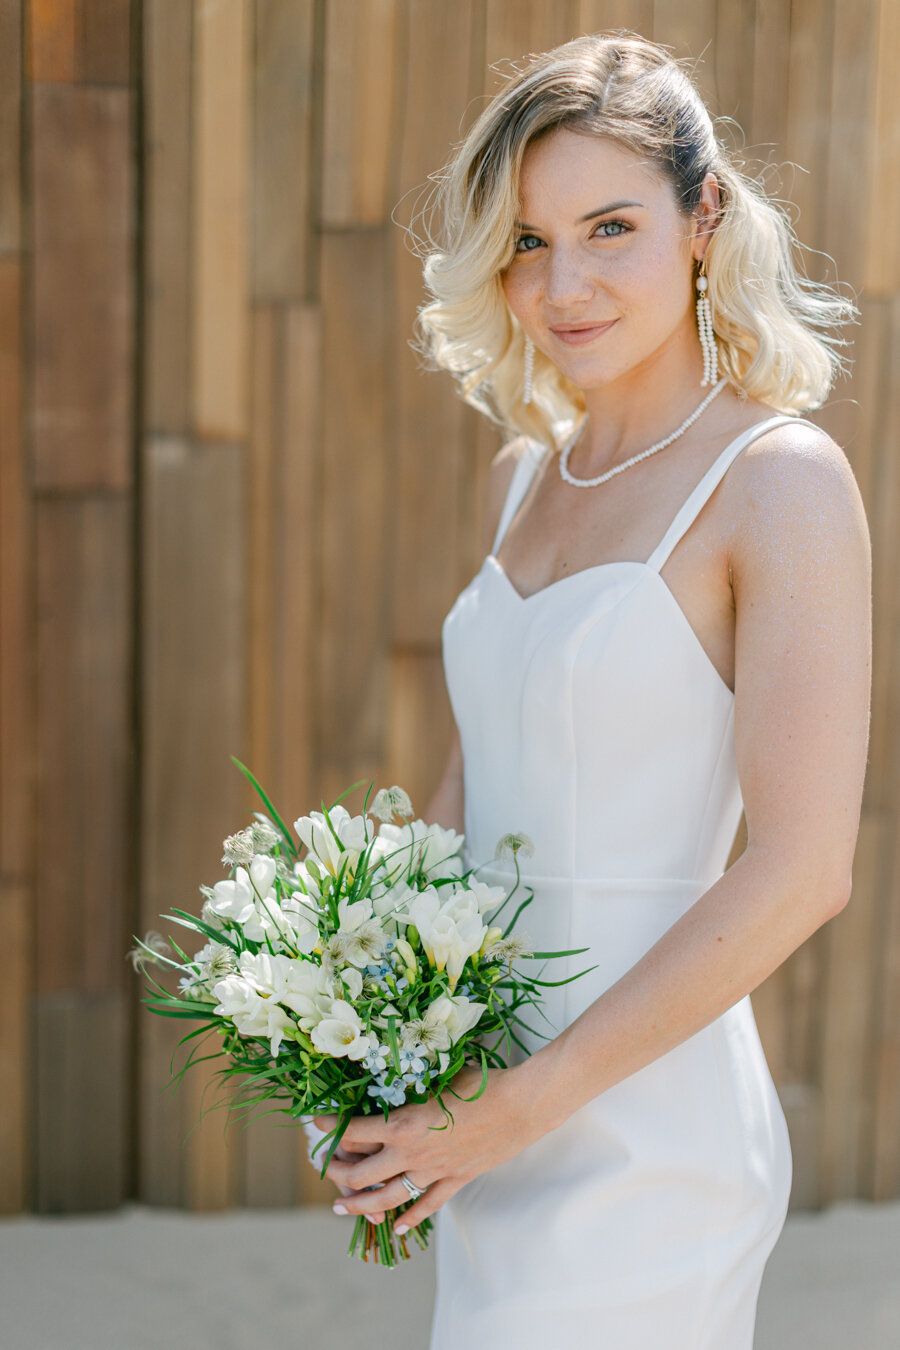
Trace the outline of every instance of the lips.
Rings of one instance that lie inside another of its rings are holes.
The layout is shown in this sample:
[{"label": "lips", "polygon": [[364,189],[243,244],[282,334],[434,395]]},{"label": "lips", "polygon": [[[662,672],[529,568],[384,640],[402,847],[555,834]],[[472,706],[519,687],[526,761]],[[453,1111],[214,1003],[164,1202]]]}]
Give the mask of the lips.
[{"label": "lips", "polygon": [[581,345],[591,341],[610,329],[618,320],[614,319],[601,324],[580,326],[573,328],[550,328],[553,335],[568,345]]}]

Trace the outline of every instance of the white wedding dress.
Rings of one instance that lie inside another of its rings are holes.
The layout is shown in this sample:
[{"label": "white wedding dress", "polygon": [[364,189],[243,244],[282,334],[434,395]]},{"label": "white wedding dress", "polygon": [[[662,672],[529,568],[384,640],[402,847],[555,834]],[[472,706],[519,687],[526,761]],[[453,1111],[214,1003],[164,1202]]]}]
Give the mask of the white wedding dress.
[{"label": "white wedding dress", "polygon": [[[536,847],[520,868],[535,897],[516,924],[537,950],[589,947],[587,954],[546,963],[543,977],[554,980],[596,964],[589,976],[545,992],[544,1007],[556,1030],[564,1028],[628,970],[723,873],[743,810],[734,748],[734,696],[715,669],[659,571],[736,457],[761,432],[797,417],[775,415],[730,441],[688,497],[650,558],[589,566],[522,598],[494,555],[548,446],[528,440],[513,475],[490,556],[452,604],[442,628],[444,671],[464,754],[466,865],[490,861],[502,834],[524,830]],[[793,1175],[787,1127],[747,995],[701,1031],[575,1111],[563,1125],[462,1188],[435,1214],[436,1298],[429,1350],[456,1350],[476,1343],[519,1350],[750,1350],[762,1271],[784,1224]],[[477,872],[484,881],[509,883],[513,864],[494,861]],[[525,1020],[549,1036],[556,1033],[531,1010]],[[546,1042],[521,1035],[532,1051]]]}]

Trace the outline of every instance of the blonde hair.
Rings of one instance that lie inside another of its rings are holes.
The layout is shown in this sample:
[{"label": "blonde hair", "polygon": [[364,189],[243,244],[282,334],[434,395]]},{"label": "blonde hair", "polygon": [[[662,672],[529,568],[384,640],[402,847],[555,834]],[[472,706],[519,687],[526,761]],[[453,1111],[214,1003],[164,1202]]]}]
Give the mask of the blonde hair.
[{"label": "blonde hair", "polygon": [[528,60],[492,99],[437,176],[433,205],[440,225],[437,239],[426,224],[426,241],[417,241],[429,302],[418,308],[411,345],[433,369],[446,369],[456,375],[463,400],[508,430],[557,443],[585,410],[583,392],[536,348],[534,352],[533,402],[523,404],[524,335],[505,298],[500,275],[512,261],[516,245],[520,171],[526,147],[544,133],[562,127],[603,136],[641,155],[673,188],[678,209],[686,216],[696,209],[704,176],[711,170],[719,183],[720,209],[705,255],[720,371],[736,388],[784,413],[820,408],[844,363],[837,349],[848,343],[825,330],[857,320],[858,308],[833,288],[802,275],[791,253],[798,243],[789,218],[758,181],[737,168],[738,158],[718,141],[712,118],[691,80],[668,49],[627,30],[581,36]]}]

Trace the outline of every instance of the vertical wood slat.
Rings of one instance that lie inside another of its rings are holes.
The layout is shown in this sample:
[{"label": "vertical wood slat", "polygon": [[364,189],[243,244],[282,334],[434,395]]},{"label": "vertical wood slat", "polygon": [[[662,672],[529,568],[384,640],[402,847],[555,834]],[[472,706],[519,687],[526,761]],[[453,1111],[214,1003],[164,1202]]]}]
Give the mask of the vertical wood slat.
[{"label": "vertical wood slat", "polygon": [[21,158],[22,45],[21,40],[22,0],[0,5],[0,253],[12,251],[21,247],[22,205],[20,186]]},{"label": "vertical wood slat", "polygon": [[37,704],[38,756],[36,818],[40,825],[35,897],[35,944],[41,956],[35,967],[36,1064],[36,1206],[45,1211],[107,1207],[120,1203],[127,1193],[127,1007],[125,962],[134,826],[131,696],[132,684],[131,505],[127,497],[83,498],[63,495],[36,503]]},{"label": "vertical wood slat", "polygon": [[285,5],[278,0],[257,0],[254,12],[252,203],[252,291],[256,300],[299,300],[312,295],[314,272],[313,202],[315,198],[316,148],[315,139],[318,129],[315,8],[314,0]]},{"label": "vertical wood slat", "polygon": [[34,272],[33,421],[35,482],[38,489],[125,489],[131,486],[131,399],[134,332],[130,123],[132,98],[127,90],[47,84],[32,89],[32,171],[34,183]]},{"label": "vertical wood slat", "polygon": [[327,228],[383,225],[393,205],[392,143],[397,134],[395,85],[402,56],[397,44],[400,33],[399,10],[395,0],[331,0],[325,8],[325,28],[323,102],[323,174],[320,185],[320,222]]},{"label": "vertical wood slat", "polygon": [[128,85],[131,79],[131,23],[133,6],[120,0],[79,0],[76,39],[76,78],[83,83]]},{"label": "vertical wood slat", "polygon": [[248,188],[250,144],[248,91],[251,29],[248,0],[233,0],[229,5],[213,0],[199,0],[194,7],[192,213],[193,311],[192,324],[192,424],[196,434],[211,440],[243,439],[248,429],[248,355],[249,231]]},{"label": "vertical wood slat", "polygon": [[28,1202],[30,1160],[29,1121],[30,1064],[28,1019],[34,900],[34,879],[31,860],[34,835],[34,722],[31,591],[31,513],[23,438],[22,399],[23,393],[22,276],[18,257],[0,257],[0,461],[0,736],[0,932],[4,934],[5,978],[0,984],[0,1081],[5,1085],[0,1112],[0,1214],[16,1213]]},{"label": "vertical wood slat", "polygon": [[[886,566],[880,611],[879,643],[886,648],[885,657],[892,669],[891,694],[882,725],[873,729],[873,737],[884,736],[891,744],[890,800],[886,802],[886,814],[891,821],[884,870],[884,882],[878,897],[879,913],[877,949],[872,960],[874,995],[874,1029],[869,1058],[873,1065],[873,1132],[870,1142],[870,1192],[873,1199],[884,1200],[900,1195],[900,831],[895,827],[900,807],[900,600],[896,586],[887,584]],[[880,424],[879,497],[890,496],[900,512],[900,474],[895,451],[900,430],[900,389],[894,375],[900,356],[900,298],[894,295],[884,350],[886,379]],[[896,578],[897,531],[895,514],[892,527],[886,527],[882,539],[883,554],[893,558]]]},{"label": "vertical wood slat", "polygon": [[[182,439],[158,437],[146,441],[142,535],[144,541],[142,610],[144,623],[141,795],[144,804],[141,891],[141,925],[181,938],[189,935],[159,919],[174,906],[198,913],[200,883],[212,884],[224,875],[220,859],[222,838],[244,815],[243,779],[228,758],[234,753],[245,762],[244,731],[246,640],[243,616],[246,608],[242,452],[239,446],[192,444]],[[141,1198],[151,1202],[215,1209],[233,1199],[238,1163],[238,1133],[224,1133],[224,1111],[215,1111],[198,1124],[203,1089],[211,1082],[215,1066],[192,1068],[178,1089],[164,1093],[170,1056],[183,1028],[143,1012],[138,1025],[141,1048]]]},{"label": "vertical wood slat", "polygon": [[24,11],[28,26],[26,50],[28,77],[30,82],[53,82],[70,83],[74,81],[77,61],[77,18],[78,0],[26,0]]},{"label": "vertical wood slat", "polygon": [[[317,525],[319,552],[315,585],[320,615],[326,620],[318,635],[320,667],[319,686],[323,693],[317,740],[318,794],[330,800],[357,778],[377,775],[383,749],[382,734],[387,704],[385,657],[389,631],[388,595],[376,580],[384,576],[393,512],[390,489],[393,479],[387,432],[388,408],[381,361],[387,338],[392,295],[384,234],[370,230],[330,232],[322,237],[321,301],[323,318],[322,406],[329,411],[322,428],[322,463]],[[351,801],[357,808],[363,799],[360,790]]]},{"label": "vertical wood slat", "polygon": [[143,0],[144,103],[144,137],[141,149],[144,204],[144,232],[143,259],[145,278],[141,364],[144,426],[156,434],[184,434],[188,431],[191,390],[190,350],[191,278],[191,156],[192,6],[179,0]]}]

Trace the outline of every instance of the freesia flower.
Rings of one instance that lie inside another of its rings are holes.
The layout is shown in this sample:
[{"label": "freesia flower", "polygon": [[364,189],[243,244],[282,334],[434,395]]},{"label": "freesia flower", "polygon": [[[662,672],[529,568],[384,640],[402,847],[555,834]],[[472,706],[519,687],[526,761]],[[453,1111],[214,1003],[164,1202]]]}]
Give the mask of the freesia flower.
[{"label": "freesia flower", "polygon": [[479,950],[487,929],[481,919],[476,898],[469,892],[457,893],[442,903],[436,887],[428,886],[410,903],[408,921],[415,925],[429,961],[440,971],[446,968],[451,989],[455,988],[467,958]]},{"label": "freesia flower", "polygon": [[417,818],[402,827],[386,822],[381,824],[371,854],[372,861],[381,860],[393,867],[401,865],[404,873],[426,870],[435,880],[461,875],[462,861],[457,854],[465,836]]},{"label": "freesia flower", "polygon": [[372,917],[372,901],[368,898],[354,903],[343,897],[338,903],[339,932],[345,938],[343,949],[347,961],[359,967],[364,967],[372,961],[380,958],[385,948],[386,934],[380,923]]},{"label": "freesia flower", "polygon": [[330,874],[335,876],[347,859],[348,872],[352,875],[360,855],[367,847],[373,836],[373,828],[370,821],[363,815],[352,817],[343,805],[339,804],[329,808],[328,814],[333,830],[329,825],[324,813],[313,812],[294,821],[294,827],[302,843],[322,864]]},{"label": "freesia flower", "polygon": [[278,1055],[284,1035],[293,1029],[293,1024],[285,1009],[272,999],[263,997],[242,974],[230,974],[216,984],[211,992],[219,1000],[214,1012],[232,1019],[239,1033],[246,1037],[269,1038],[272,1057]]},{"label": "freesia flower", "polygon": [[352,1060],[362,1060],[372,1047],[378,1044],[377,1037],[365,1032],[364,1026],[354,1008],[344,1000],[334,999],[332,1005],[330,1015],[326,1016],[312,1029],[311,1037],[317,1049],[333,1057],[346,1057]]}]

